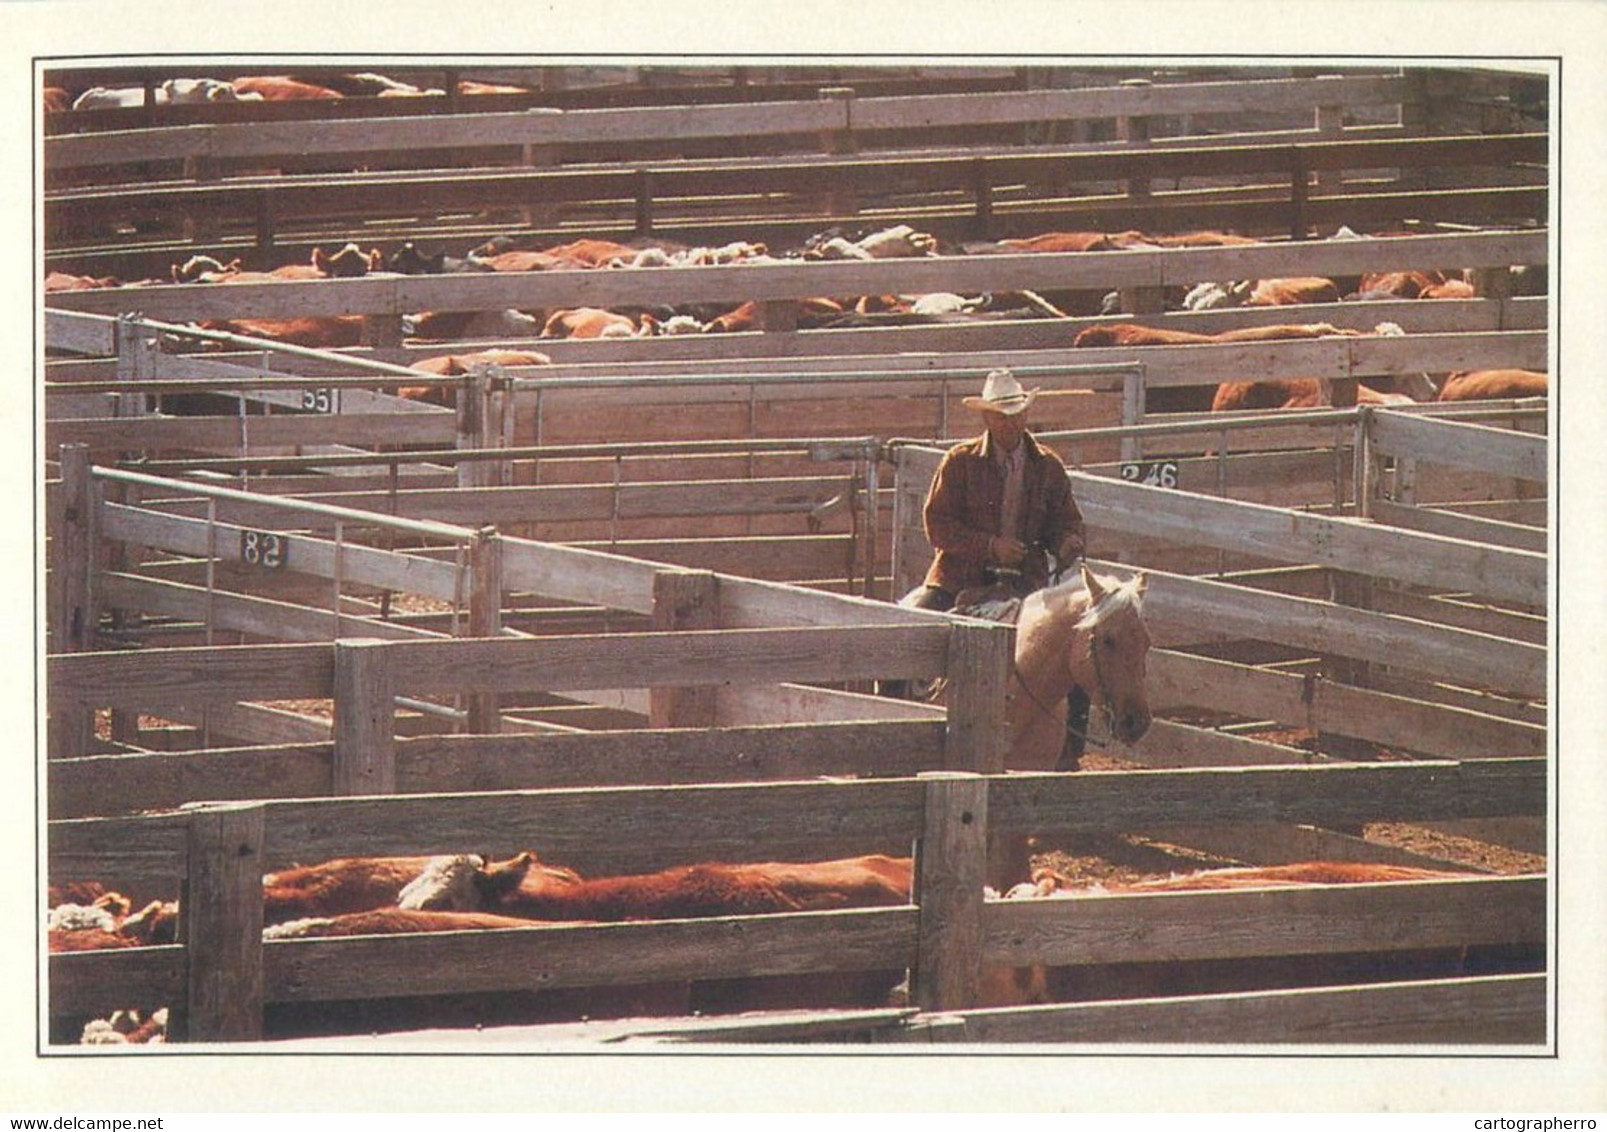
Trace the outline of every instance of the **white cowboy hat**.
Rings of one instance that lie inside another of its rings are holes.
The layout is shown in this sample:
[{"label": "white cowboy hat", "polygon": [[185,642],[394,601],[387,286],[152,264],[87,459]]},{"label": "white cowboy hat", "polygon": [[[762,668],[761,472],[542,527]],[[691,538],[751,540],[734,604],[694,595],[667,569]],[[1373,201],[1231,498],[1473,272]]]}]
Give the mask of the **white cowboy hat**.
[{"label": "white cowboy hat", "polygon": [[1015,415],[1025,411],[1032,405],[1038,393],[1039,389],[1023,390],[1011,370],[1007,368],[998,368],[987,373],[981,396],[966,396],[962,402],[972,408],[995,411],[1007,415]]}]

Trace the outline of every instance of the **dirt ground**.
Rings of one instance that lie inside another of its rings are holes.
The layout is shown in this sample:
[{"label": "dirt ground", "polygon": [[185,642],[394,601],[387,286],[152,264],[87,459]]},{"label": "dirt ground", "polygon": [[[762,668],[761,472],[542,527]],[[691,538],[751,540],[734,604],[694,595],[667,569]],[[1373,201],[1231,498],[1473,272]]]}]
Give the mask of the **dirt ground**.
[{"label": "dirt ground", "polygon": [[[1094,834],[1057,837],[1052,845],[1039,846],[1034,858],[1034,866],[1051,868],[1075,884],[1124,883],[1211,868],[1227,867],[1247,863],[1132,835]],[[1373,823],[1364,827],[1363,839],[1464,867],[1500,875],[1524,875],[1546,871],[1546,857],[1404,823]],[[1081,761],[1084,771],[1137,769],[1138,764],[1091,749]]]}]

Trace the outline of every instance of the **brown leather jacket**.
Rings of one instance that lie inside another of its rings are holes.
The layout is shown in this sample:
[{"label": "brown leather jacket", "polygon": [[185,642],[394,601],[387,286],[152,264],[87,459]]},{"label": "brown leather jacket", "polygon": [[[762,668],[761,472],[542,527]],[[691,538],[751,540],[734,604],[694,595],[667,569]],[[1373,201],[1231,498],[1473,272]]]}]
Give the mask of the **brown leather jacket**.
[{"label": "brown leather jacket", "polygon": [[[995,460],[988,434],[952,447],[938,468],[923,511],[925,532],[936,553],[924,583],[955,593],[970,587],[985,585],[990,580],[985,572],[990,565],[989,542],[997,535],[1003,507],[1004,475]],[[1023,471],[1023,541],[1029,545],[1029,556],[1022,568],[1028,582],[1033,588],[1047,583],[1046,555],[1055,551],[1067,533],[1074,533],[1081,542],[1084,529],[1082,516],[1072,496],[1064,465],[1054,452],[1039,444],[1029,433],[1023,436],[1025,463]]]}]

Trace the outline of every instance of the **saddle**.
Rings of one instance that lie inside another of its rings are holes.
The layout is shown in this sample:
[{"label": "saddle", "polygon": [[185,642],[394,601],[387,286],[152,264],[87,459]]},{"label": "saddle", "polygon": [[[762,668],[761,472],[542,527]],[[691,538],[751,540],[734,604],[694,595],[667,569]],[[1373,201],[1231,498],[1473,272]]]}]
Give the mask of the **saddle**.
[{"label": "saddle", "polygon": [[988,569],[989,580],[982,586],[969,587],[957,592],[952,612],[985,620],[1014,624],[1018,618],[1022,601],[1035,590],[1042,588],[1050,582],[1047,556],[1040,550],[1034,549],[1019,569],[995,567]]}]

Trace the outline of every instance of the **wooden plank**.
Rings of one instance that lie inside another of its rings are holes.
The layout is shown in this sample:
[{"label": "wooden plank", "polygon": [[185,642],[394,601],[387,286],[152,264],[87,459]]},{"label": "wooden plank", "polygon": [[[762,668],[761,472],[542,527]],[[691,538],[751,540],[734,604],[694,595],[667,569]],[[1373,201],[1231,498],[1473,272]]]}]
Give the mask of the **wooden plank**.
[{"label": "wooden plank", "polygon": [[1547,823],[1542,819],[1528,818],[1474,820],[1459,822],[1443,822],[1425,823],[1425,827],[1433,831],[1484,842],[1540,857],[1552,856],[1551,842]]},{"label": "wooden plank", "polygon": [[261,878],[263,874],[264,810],[260,805],[207,806],[190,812],[187,850],[189,865],[181,901],[188,989],[184,1001],[175,1005],[170,1027],[185,1042],[250,1041],[261,1037],[263,993]]},{"label": "wooden plank", "polygon": [[[1249,865],[1276,865],[1315,861],[1336,861],[1400,865],[1480,875],[1491,871],[1487,868],[1446,860],[1349,835],[1310,826],[1254,823],[1241,825],[1177,826],[1145,831],[1144,836],[1150,840],[1180,846]],[[1510,819],[1521,821],[1541,821],[1545,819]]]},{"label": "wooden plank", "polygon": [[1475,469],[1493,476],[1517,478],[1540,483],[1548,482],[1549,446],[1547,438],[1474,423],[1384,412],[1374,413],[1370,439],[1380,453]]},{"label": "wooden plank", "polygon": [[1150,114],[1285,108],[1293,101],[1338,104],[1359,100],[1398,101],[1386,92],[1400,79],[1326,79],[1194,84],[1146,89],[1141,96],[1122,90],[1011,92],[1007,94],[785,102],[746,106],[633,107],[619,110],[553,110],[542,106],[528,111],[341,121],[261,122],[55,135],[46,140],[46,166],[63,169],[204,155],[214,158],[516,145],[550,145],[808,133],[848,129],[850,105],[860,129],[1051,120],[1064,117],[1112,117],[1141,106]]},{"label": "wooden plank", "polygon": [[799,723],[819,723],[890,720],[909,721],[946,720],[946,710],[940,706],[861,693],[799,684],[784,683],[770,686],[721,687],[717,690],[718,722],[721,727],[749,726],[780,722]]},{"label": "wooden plank", "polygon": [[[1173,148],[966,156],[946,158],[844,155],[840,165],[825,165],[816,158],[778,157],[769,162],[648,163],[635,169],[485,170],[402,174],[337,173],[290,183],[181,184],[154,189],[136,185],[102,192],[70,188],[46,194],[47,241],[55,246],[75,238],[73,220],[154,209],[179,210],[190,216],[240,217],[254,214],[265,198],[280,223],[301,218],[366,217],[516,206],[536,197],[547,201],[588,202],[620,198],[635,191],[637,176],[651,176],[656,201],[686,205],[684,198],[771,193],[806,194],[832,188],[870,190],[894,181],[927,194],[966,187],[974,176],[996,186],[1057,177],[1063,182],[1177,175],[1180,168],[1196,177],[1259,173],[1288,174],[1297,159],[1308,169],[1337,170],[1360,161],[1384,165],[1506,165],[1518,162],[1545,163],[1546,134],[1311,143],[1293,151],[1283,146],[1231,146],[1216,140],[1202,146],[1198,139],[1171,139]],[[971,111],[969,97],[954,104]]]},{"label": "wooden plank", "polygon": [[1373,499],[1368,504],[1370,518],[1387,525],[1472,542],[1478,542],[1541,554],[1548,553],[1548,532],[1541,528],[1458,514],[1434,508],[1400,504],[1384,499]]},{"label": "wooden plank", "polygon": [[916,855],[915,899],[920,909],[917,933],[917,950],[911,973],[912,1002],[923,1010],[953,1009],[977,1001],[983,958],[983,889],[987,859],[987,782],[973,775],[948,773],[924,777],[924,815]]},{"label": "wooden plank", "polygon": [[1018,773],[992,783],[989,818],[996,830],[1133,830],[1183,823],[1273,821],[1341,828],[1362,822],[1430,820],[1538,815],[1545,812],[1545,759],[1519,758],[1454,763],[1435,762],[1266,768],[1222,768],[1085,773],[1072,776]]},{"label": "wooden plank", "polygon": [[314,1002],[391,996],[403,980],[410,994],[451,994],[651,983],[660,981],[892,969],[907,967],[914,953],[915,909],[877,908],[840,911],[614,924],[546,925],[495,931],[420,933],[405,936],[273,941],[265,945],[265,996],[268,1002]]},{"label": "wooden plank", "polygon": [[1091,366],[1143,360],[1147,390],[1233,381],[1261,381],[1302,377],[1339,379],[1485,368],[1546,368],[1547,336],[1542,330],[1453,334],[1422,334],[1388,338],[1334,337],[1248,343],[1213,343],[1144,347],[1139,355],[1131,348],[1086,348],[1076,352],[1077,361]]},{"label": "wooden plank", "polygon": [[[564,787],[702,783],[804,779],[825,775],[910,776],[939,766],[945,724],[931,720],[782,724],[704,729],[691,733],[681,730],[638,730],[526,736],[434,736],[397,740],[397,790],[401,793],[425,793],[452,790],[488,791]],[[285,790],[281,795],[314,792]]]},{"label": "wooden plank", "polygon": [[329,697],[333,682],[333,654],[328,645],[273,644],[252,646],[175,648],[161,650],[159,661],[149,652],[104,652],[58,655],[47,660],[47,678],[52,696],[63,701],[114,706],[159,708],[168,705],[223,703],[246,700]]},{"label": "wooden plank", "polygon": [[49,955],[49,977],[45,989],[49,1017],[109,1017],[113,1011],[136,1006],[151,1010],[182,1001],[186,993],[186,950],[177,944],[160,946]]},{"label": "wooden plank", "polygon": [[1312,755],[1303,749],[1156,718],[1140,742],[1130,746],[1113,748],[1123,756],[1151,769],[1174,769],[1208,767],[1277,766],[1302,765],[1311,761]]},{"label": "wooden plank", "polygon": [[1448,758],[1504,757],[1545,753],[1547,728],[1353,687],[1320,678],[1312,679],[1163,650],[1150,653],[1149,690],[1154,711],[1197,706],[1253,719],[1271,719],[1292,727],[1303,727]]},{"label": "wooden plank", "polygon": [[799,582],[847,578],[853,545],[851,535],[792,535],[703,538],[626,539],[609,542],[582,542],[573,544],[582,549],[604,551],[692,569],[716,570],[740,577],[774,581]]},{"label": "wooden plank", "polygon": [[385,642],[383,648],[396,651],[397,689],[403,692],[440,691],[456,687],[501,691],[536,689],[546,691],[740,683],[763,684],[787,680],[835,682],[879,678],[927,678],[941,673],[950,653],[946,626],[891,625],[838,629],[753,629],[617,634],[604,638],[561,636],[532,639]]},{"label": "wooden plank", "polygon": [[953,1039],[971,1043],[1018,1042],[1073,1044],[1139,1043],[1196,1047],[1205,1044],[1252,1045],[1396,1045],[1429,1046],[1543,1045],[1547,1039],[1547,976],[1538,974],[1308,990],[1199,996],[1181,999],[1081,1004],[1020,1010],[965,1013],[963,1035]]},{"label": "wooden plank", "polygon": [[[1462,629],[1496,638],[1503,638],[1542,647],[1548,642],[1547,616],[1500,608],[1492,604],[1454,594],[1438,595],[1417,593],[1392,587],[1375,587],[1374,602],[1377,611]],[[1528,694],[1535,696],[1546,694],[1543,685],[1540,690],[1530,688]]]},{"label": "wooden plank", "polygon": [[[776,477],[750,480],[631,483],[509,487],[306,492],[298,497],[301,502],[424,520],[437,520],[460,526],[525,523],[534,517],[544,522],[789,513],[804,516],[842,492],[849,482],[846,476]],[[230,514],[242,522],[270,525],[295,511],[281,502],[253,507],[249,502],[231,503]],[[183,500],[163,505],[163,511],[182,514],[204,509],[204,504]],[[328,518],[311,514],[295,516],[302,522],[328,527]]]},{"label": "wooden plank", "polygon": [[45,342],[48,349],[106,357],[116,354],[115,318],[109,316],[59,311],[46,311],[45,316]]},{"label": "wooden plank", "polygon": [[326,415],[306,414],[242,417],[146,417],[102,420],[53,420],[46,423],[46,442],[52,447],[69,443],[84,444],[97,451],[142,450],[213,451],[226,454],[316,444],[357,444],[371,447],[386,444],[409,444],[451,447],[455,434],[450,417],[434,414],[367,413]]},{"label": "wooden plank", "polygon": [[947,616],[929,611],[908,609],[886,602],[855,595],[833,594],[749,578],[721,577],[721,609],[722,627],[735,628],[918,624],[936,625],[949,623]]},{"label": "wooden plank", "polygon": [[1544,943],[1547,937],[1547,882],[1545,877],[1482,877],[1465,879],[1316,886],[1272,887],[1241,891],[1116,893],[1065,901],[995,901],[985,911],[987,961],[1010,964],[1089,965],[1163,960],[1181,962],[1289,955],[1313,955],[1504,944]]},{"label": "wooden plank", "polygon": [[246,515],[236,522],[211,522],[108,503],[101,508],[101,529],[105,536],[181,554],[238,558],[244,532],[279,531],[286,550],[285,569],[332,580],[338,573],[344,583],[357,583],[451,601],[460,595],[460,579],[457,564],[362,545],[350,541],[336,542],[298,531],[303,521],[293,508],[278,507],[258,515]]},{"label": "wooden plank", "polygon": [[[544,859],[563,862],[586,875],[636,872],[701,861],[815,860],[877,852],[907,855],[920,818],[920,790],[913,780],[624,787],[606,789],[292,801],[270,804],[269,865],[358,854],[509,851],[533,846]],[[612,832],[599,840],[599,822]]]},{"label": "wooden plank", "polygon": [[[97,580],[106,607],[181,618],[192,617],[205,610],[205,622],[215,629],[234,631],[277,641],[333,641],[338,634],[335,615],[329,611],[216,590],[209,597],[204,588],[123,574],[104,574]],[[386,620],[365,619],[355,625],[356,632],[388,639],[430,639],[442,634]],[[354,618],[345,613],[339,624],[350,632],[354,627]]]},{"label": "wooden plank", "polygon": [[331,725],[328,719],[284,709],[255,704],[225,704],[194,708],[183,705],[167,705],[161,709],[164,717],[205,731],[213,744],[275,745],[288,744],[325,743],[331,740]]},{"label": "wooden plank", "polygon": [[55,761],[48,766],[46,800],[50,819],[114,815],[175,808],[192,802],[323,796],[330,793],[332,748],[329,743],[260,748],[176,753],[117,754]]},{"label": "wooden plank", "polygon": [[1070,472],[1074,493],[1089,525],[1232,551],[1251,553],[1276,561],[1321,565],[1413,584],[1441,586],[1532,605],[1544,605],[1548,568],[1545,556],[1418,533],[1376,527],[1357,520],[1301,514],[1254,504],[1191,495]]},{"label": "wooden plank", "polygon": [[1172,624],[1403,667],[1441,678],[1451,678],[1541,697],[1547,689],[1546,650],[1539,646],[1470,630],[1431,625],[1387,613],[1347,608],[1323,601],[1245,589],[1239,586],[1152,570],[1147,572],[1146,617],[1161,624]]}]

